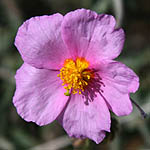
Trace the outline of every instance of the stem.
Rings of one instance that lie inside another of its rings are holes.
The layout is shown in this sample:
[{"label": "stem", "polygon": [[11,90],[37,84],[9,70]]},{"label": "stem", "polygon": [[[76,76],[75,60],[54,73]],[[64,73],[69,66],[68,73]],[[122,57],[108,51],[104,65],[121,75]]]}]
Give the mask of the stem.
[{"label": "stem", "polygon": [[85,140],[79,139],[74,139],[72,144],[74,149],[72,150],[82,150],[83,146],[84,146]]},{"label": "stem", "polygon": [[133,104],[137,107],[141,114],[144,119],[148,116],[148,114],[144,112],[144,110],[131,98],[130,98]]},{"label": "stem", "polygon": [[74,149],[72,150],[93,150],[94,149],[95,150],[97,145],[98,144],[94,144],[96,143],[88,139],[73,139],[73,140],[72,144]]}]

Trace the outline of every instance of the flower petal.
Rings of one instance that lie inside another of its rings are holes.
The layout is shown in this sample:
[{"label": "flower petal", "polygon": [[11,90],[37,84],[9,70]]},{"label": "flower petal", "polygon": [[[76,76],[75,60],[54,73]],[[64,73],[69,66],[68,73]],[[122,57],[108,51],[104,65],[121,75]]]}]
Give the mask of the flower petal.
[{"label": "flower petal", "polygon": [[122,49],[124,42],[124,33],[122,29],[115,30],[115,26],[116,22],[113,16],[109,15],[105,15],[103,14],[99,15],[92,11],[84,9],[80,9],[69,13],[64,16],[64,19],[62,23],[62,37],[64,41],[70,50],[74,51],[76,57],[85,57],[93,63],[97,62],[103,59],[113,59],[117,57],[120,53]]},{"label": "flower petal", "polygon": [[68,58],[68,52],[62,40],[61,35],[60,28],[61,30],[61,25],[63,18],[64,17],[60,14],[53,14],[55,15],[47,16],[34,17],[23,23],[23,24],[19,29],[15,40],[15,44],[22,56],[23,60],[33,66],[38,68],[42,68],[55,69],[60,68],[60,64],[64,62],[65,58]]},{"label": "flower petal", "polygon": [[15,106],[17,109],[18,115],[19,113],[21,117],[27,121],[32,121],[38,124],[39,125],[45,125],[52,122],[60,113],[63,109],[68,99],[69,98],[64,95],[65,90],[61,85],[62,83],[58,77],[57,78],[58,71],[52,71],[44,69],[37,69],[25,63],[21,67],[17,72],[16,77],[16,90],[15,94],[13,98],[13,102]]},{"label": "flower petal", "polygon": [[70,100],[68,103],[68,104],[64,110],[58,118],[59,121],[62,125],[66,131],[69,135],[69,136],[79,138],[85,138],[87,137],[93,140],[97,143],[99,143],[104,139],[105,135],[105,131],[110,131],[110,114],[106,104],[100,95],[98,95],[91,103],[90,101],[88,105],[85,103],[83,98],[82,95],[79,95],[75,94],[77,95],[72,95]]},{"label": "flower petal", "polygon": [[124,64],[123,64],[120,62],[114,61],[110,61],[112,62],[109,62],[105,68],[105,70],[103,72],[103,78],[105,78],[110,81],[114,83],[115,83],[116,86],[114,87],[118,88],[119,91],[123,93],[134,93],[138,90],[139,86],[139,79],[137,75],[129,68]]},{"label": "flower petal", "polygon": [[112,110],[116,115],[121,116],[130,114],[132,111],[132,105],[129,94],[130,93],[136,92],[139,86],[139,79],[137,75],[129,68],[123,64],[118,62],[114,62],[116,61],[109,63],[104,72],[102,73],[101,71],[100,76],[101,76],[103,80],[101,81],[104,83],[105,87],[103,87],[103,91],[105,91],[102,93],[106,100],[110,106]]}]

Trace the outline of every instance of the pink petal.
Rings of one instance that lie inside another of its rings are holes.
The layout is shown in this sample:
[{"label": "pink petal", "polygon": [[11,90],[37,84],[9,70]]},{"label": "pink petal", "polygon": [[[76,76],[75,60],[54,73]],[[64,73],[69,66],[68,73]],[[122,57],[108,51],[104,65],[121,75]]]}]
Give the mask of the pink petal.
[{"label": "pink petal", "polygon": [[105,68],[105,70],[103,72],[103,78],[105,78],[111,82],[115,83],[116,86],[114,87],[118,88],[119,91],[123,93],[134,93],[138,90],[139,86],[139,79],[137,75],[129,68],[126,65],[116,61],[111,61]]},{"label": "pink petal", "polygon": [[104,97],[110,106],[112,110],[116,115],[121,116],[130,114],[132,111],[132,102],[131,104],[129,93],[137,92],[136,91],[139,86],[139,79],[138,77],[133,71],[123,64],[118,62],[111,62],[105,69],[105,71],[100,73],[100,77],[101,76],[103,80],[102,80],[105,86],[103,89],[104,92],[102,93]]},{"label": "pink petal", "polygon": [[64,95],[65,89],[61,85],[62,83],[58,77],[57,76],[58,72],[56,71],[52,71],[44,69],[37,69],[25,63],[21,67],[17,72],[16,77],[16,90],[15,94],[13,98],[13,102],[16,108],[18,113],[21,117],[27,121],[32,121],[38,124],[39,125],[45,125],[52,122],[60,113],[63,109],[68,99],[69,98]]},{"label": "pink petal", "polygon": [[19,29],[15,40],[15,44],[22,56],[24,61],[29,64],[38,68],[42,68],[55,69],[60,68],[60,64],[64,63],[65,58],[68,58],[68,52],[62,40],[61,35],[60,28],[61,30],[61,25],[63,18],[64,17],[60,14],[53,14],[55,15],[47,16],[34,17],[23,23],[23,24]]},{"label": "pink petal", "polygon": [[75,11],[71,12],[66,15],[65,15],[64,19],[62,23],[62,37],[64,41],[70,50],[74,51],[74,55],[80,57],[85,57],[93,63],[98,62],[101,60],[106,59],[113,59],[117,57],[120,53],[122,49],[124,42],[124,33],[122,29],[114,30],[116,22],[113,16],[109,15],[103,15],[105,14],[98,15],[94,12],[89,10],[84,9],[80,9]]},{"label": "pink petal", "polygon": [[89,105],[85,104],[84,100],[82,96],[83,95],[72,95],[70,100],[66,108],[62,114],[60,115],[58,119],[66,131],[69,135],[69,136],[79,138],[85,138],[87,137],[93,140],[97,143],[99,143],[104,139],[105,135],[105,131],[111,132],[110,131],[110,114],[106,104],[102,98],[101,96],[97,95],[97,98],[93,99],[95,100],[91,102],[89,102]]}]

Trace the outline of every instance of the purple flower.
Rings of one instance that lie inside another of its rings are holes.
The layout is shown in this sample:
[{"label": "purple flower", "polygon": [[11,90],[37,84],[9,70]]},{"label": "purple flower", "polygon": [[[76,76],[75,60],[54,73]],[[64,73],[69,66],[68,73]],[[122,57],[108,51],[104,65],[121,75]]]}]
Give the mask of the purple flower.
[{"label": "purple flower", "polygon": [[135,73],[125,65],[114,60],[121,52],[124,42],[124,31],[121,29],[115,29],[116,22],[113,16],[104,14],[99,15],[92,11],[84,9],[79,9],[69,13],[64,16],[58,13],[53,15],[47,16],[34,17],[24,22],[19,29],[15,40],[15,44],[21,55],[24,61],[24,63],[16,74],[16,90],[13,101],[19,115],[25,120],[34,122],[41,126],[48,124],[57,119],[71,137],[84,138],[88,137],[98,143],[99,143],[104,139],[106,131],[110,133],[110,127],[111,123],[110,116],[110,110],[118,116],[121,116],[130,114],[132,110],[132,105],[128,94],[136,92],[139,86],[139,79]]}]

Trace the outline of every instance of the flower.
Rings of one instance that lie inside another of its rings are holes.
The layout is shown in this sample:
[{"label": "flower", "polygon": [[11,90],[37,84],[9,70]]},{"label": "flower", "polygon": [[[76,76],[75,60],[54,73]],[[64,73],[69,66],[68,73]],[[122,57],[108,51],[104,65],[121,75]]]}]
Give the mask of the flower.
[{"label": "flower", "polygon": [[53,15],[47,16],[34,17],[24,22],[19,29],[15,40],[15,44],[21,55],[24,62],[16,74],[16,89],[13,101],[19,115],[27,121],[31,121],[41,126],[48,124],[55,120],[58,120],[70,137],[83,138],[89,138],[99,143],[104,139],[106,131],[110,133],[110,127],[111,123],[110,116],[110,111],[119,116],[127,115],[131,113],[132,109],[132,105],[128,94],[136,92],[139,86],[139,79],[135,73],[125,65],[114,60],[121,52],[124,42],[124,31],[121,29],[115,29],[116,22],[113,16],[104,14],[99,15],[95,12],[84,9],[79,9],[68,13],[64,16],[58,13]]}]

